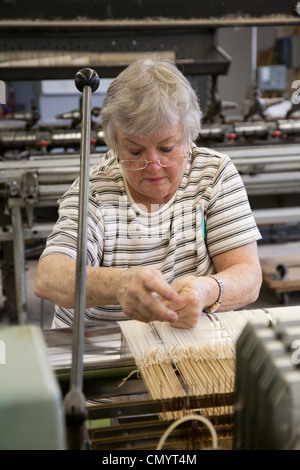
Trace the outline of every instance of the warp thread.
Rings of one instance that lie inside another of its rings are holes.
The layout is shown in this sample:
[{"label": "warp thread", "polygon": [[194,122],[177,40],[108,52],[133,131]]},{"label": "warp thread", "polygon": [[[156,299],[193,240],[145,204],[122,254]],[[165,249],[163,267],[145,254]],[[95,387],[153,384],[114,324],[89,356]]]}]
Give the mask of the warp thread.
[{"label": "warp thread", "polygon": [[[234,387],[235,361],[235,346],[237,338],[248,321],[257,320],[268,322],[266,314],[261,310],[244,310],[240,311],[223,312],[214,316],[201,315],[196,326],[191,329],[178,329],[166,322],[159,322],[143,323],[136,320],[129,320],[125,322],[120,322],[121,329],[129,346],[149,394],[153,399],[176,398],[188,395],[201,396],[232,392]],[[161,419],[176,419],[193,411],[183,410],[181,412],[167,413],[161,413]],[[204,415],[230,412],[226,406],[213,411],[211,408],[199,410]]]}]

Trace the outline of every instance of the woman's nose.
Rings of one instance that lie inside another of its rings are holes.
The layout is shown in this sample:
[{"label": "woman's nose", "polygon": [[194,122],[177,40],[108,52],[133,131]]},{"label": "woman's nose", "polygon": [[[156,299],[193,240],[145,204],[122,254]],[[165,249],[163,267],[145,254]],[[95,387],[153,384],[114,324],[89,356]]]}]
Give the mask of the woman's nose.
[{"label": "woman's nose", "polygon": [[160,164],[158,163],[158,159],[149,159],[148,162],[146,169],[147,169],[152,172],[156,172],[160,170],[161,168]]},{"label": "woman's nose", "polygon": [[148,163],[147,168],[152,171],[156,171],[162,167],[158,164],[159,156],[157,152],[153,150],[154,151],[149,151],[147,155],[147,159]]},{"label": "woman's nose", "polygon": [[158,152],[154,149],[149,149],[146,154],[147,158],[147,159],[149,162],[153,162],[157,160],[159,157]]}]

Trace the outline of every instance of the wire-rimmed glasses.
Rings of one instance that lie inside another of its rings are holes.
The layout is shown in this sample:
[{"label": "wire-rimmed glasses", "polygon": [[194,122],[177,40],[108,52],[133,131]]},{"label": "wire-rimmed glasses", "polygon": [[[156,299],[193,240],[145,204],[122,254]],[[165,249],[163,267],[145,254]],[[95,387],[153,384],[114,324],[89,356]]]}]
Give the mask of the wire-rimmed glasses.
[{"label": "wire-rimmed glasses", "polygon": [[149,160],[151,161],[140,159],[132,160],[122,159],[118,159],[124,169],[132,171],[136,171],[145,169],[149,163],[158,163],[161,167],[166,168],[174,167],[183,164],[186,158],[190,157],[190,148],[186,155],[163,156],[155,160]]}]

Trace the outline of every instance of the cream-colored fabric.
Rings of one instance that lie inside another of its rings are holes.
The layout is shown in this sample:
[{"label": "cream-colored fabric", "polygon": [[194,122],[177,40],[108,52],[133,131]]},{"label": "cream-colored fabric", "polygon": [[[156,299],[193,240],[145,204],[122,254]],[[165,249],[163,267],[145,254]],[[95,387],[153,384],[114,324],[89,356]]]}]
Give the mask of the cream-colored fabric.
[{"label": "cream-colored fabric", "polygon": [[[268,324],[269,318],[263,310],[245,310],[220,313],[216,315],[202,315],[194,329],[178,329],[165,322],[152,322],[148,324],[133,320],[125,322],[120,322],[120,326],[150,395],[154,399],[175,398],[189,395],[200,396],[233,392],[234,387],[235,365],[235,346],[238,337],[247,323],[254,320]],[[201,410],[202,414],[224,413],[233,411],[224,407],[220,409],[205,408]],[[182,410],[182,412],[163,414],[163,419],[175,419],[192,411]]]}]

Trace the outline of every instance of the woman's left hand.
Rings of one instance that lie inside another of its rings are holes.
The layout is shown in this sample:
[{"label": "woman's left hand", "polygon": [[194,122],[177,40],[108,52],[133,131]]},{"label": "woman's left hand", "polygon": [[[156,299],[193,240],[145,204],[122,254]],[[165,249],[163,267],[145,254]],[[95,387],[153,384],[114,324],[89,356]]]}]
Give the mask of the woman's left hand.
[{"label": "woman's left hand", "polygon": [[172,288],[179,294],[175,301],[167,302],[167,306],[178,313],[178,320],[171,325],[178,328],[193,328],[196,324],[205,307],[205,301],[207,289],[208,288],[206,278],[188,276],[172,283]]}]

